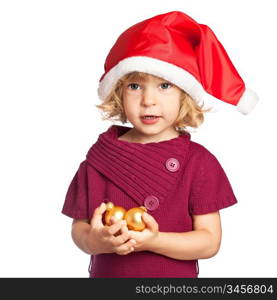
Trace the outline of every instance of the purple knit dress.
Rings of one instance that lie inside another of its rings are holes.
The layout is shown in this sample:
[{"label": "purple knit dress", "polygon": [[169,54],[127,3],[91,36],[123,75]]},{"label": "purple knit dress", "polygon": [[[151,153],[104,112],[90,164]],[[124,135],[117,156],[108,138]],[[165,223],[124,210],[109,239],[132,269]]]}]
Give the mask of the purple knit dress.
[{"label": "purple knit dress", "polygon": [[[235,204],[237,201],[225,172],[214,155],[201,145],[190,140],[190,134],[185,132],[178,137],[165,141],[143,144],[119,140],[117,139],[131,128],[112,124],[107,131],[99,135],[98,139],[89,150],[84,161],[80,165],[69,186],[63,207],[62,213],[74,219],[90,219],[95,208],[103,202],[111,201],[116,205],[122,206],[126,209],[139,206],[145,206],[158,223],[160,232],[185,232],[193,230],[192,223],[192,215],[207,214]],[[198,277],[198,265],[197,260],[178,260],[148,251],[132,252],[127,255],[107,254],[92,255],[89,270],[90,277],[179,277]]]}]

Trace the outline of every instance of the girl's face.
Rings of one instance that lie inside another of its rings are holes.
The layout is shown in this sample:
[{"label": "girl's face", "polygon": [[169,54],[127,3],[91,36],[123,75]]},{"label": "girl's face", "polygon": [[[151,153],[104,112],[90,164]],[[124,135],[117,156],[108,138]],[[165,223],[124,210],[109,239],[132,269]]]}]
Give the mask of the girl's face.
[{"label": "girl's face", "polygon": [[[134,128],[133,132],[140,141],[153,139],[160,141],[170,139],[176,137],[176,131],[174,125],[174,123],[178,116],[180,108],[181,91],[178,87],[163,79],[147,74],[144,78],[134,81],[126,81],[123,86],[123,103],[124,111],[129,122],[133,124]],[[153,122],[141,118],[146,115],[153,115],[159,117]]]}]

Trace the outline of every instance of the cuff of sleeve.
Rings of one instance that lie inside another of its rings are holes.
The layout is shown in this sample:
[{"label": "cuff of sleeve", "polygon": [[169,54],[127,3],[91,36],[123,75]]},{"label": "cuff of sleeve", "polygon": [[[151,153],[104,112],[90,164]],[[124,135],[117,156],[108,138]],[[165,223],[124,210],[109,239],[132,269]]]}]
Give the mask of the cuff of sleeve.
[{"label": "cuff of sleeve", "polygon": [[220,202],[218,201],[206,203],[202,203],[201,206],[196,206],[190,209],[190,214],[192,215],[196,215],[205,214],[217,211],[221,209],[229,207],[237,203],[237,199],[234,197],[230,198],[228,198],[223,201]]},{"label": "cuff of sleeve", "polygon": [[76,219],[89,219],[86,213],[79,211],[71,211],[70,209],[64,208],[63,208],[61,212],[65,215],[71,218]]}]

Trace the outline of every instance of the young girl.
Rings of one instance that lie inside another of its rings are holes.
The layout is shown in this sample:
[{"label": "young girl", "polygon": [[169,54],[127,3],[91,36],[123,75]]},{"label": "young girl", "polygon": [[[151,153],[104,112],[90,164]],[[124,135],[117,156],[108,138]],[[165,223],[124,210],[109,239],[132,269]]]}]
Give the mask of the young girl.
[{"label": "young girl", "polygon": [[[204,120],[203,114],[207,111],[201,102],[208,94],[227,103],[235,105],[242,113],[248,113],[254,106],[257,101],[256,94],[246,89],[243,81],[231,62],[226,52],[209,27],[198,23],[182,12],[175,11],[156,16],[134,25],[121,34],[112,48],[105,62],[105,72],[100,81],[98,92],[103,104],[97,106],[106,113],[105,119],[116,118],[123,123],[130,122],[134,127],[113,125],[100,135],[96,143],[92,145],[69,186],[62,212],[73,219],[72,237],[77,246],[92,257],[89,270],[90,277],[198,277],[198,260],[212,257],[219,251],[221,239],[221,226],[219,210],[234,205],[237,201],[227,177],[216,157],[204,147],[192,141],[186,127],[198,127]],[[128,210],[133,207],[144,206],[148,211],[142,215],[147,228],[140,232],[127,229],[126,221],[113,220],[109,227],[102,222],[109,201]]]}]

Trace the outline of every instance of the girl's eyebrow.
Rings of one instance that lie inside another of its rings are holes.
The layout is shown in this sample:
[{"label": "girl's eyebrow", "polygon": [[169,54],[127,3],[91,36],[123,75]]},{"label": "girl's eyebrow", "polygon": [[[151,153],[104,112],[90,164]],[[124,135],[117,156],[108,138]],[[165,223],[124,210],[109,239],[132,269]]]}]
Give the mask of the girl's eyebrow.
[{"label": "girl's eyebrow", "polygon": [[[131,83],[140,82],[144,83],[148,81],[147,78],[135,78],[131,79],[127,79],[126,82]],[[156,79],[155,81],[158,83],[169,83],[173,85],[173,83],[172,83],[168,80],[164,79],[160,78],[162,79]]]},{"label": "girl's eyebrow", "polygon": [[147,82],[147,79],[146,78],[142,78],[136,77],[138,78],[133,78],[127,79],[127,82],[130,82],[128,83],[133,82]]}]

